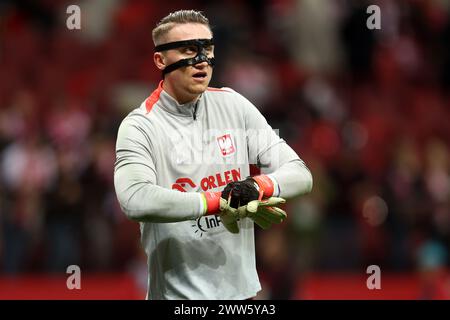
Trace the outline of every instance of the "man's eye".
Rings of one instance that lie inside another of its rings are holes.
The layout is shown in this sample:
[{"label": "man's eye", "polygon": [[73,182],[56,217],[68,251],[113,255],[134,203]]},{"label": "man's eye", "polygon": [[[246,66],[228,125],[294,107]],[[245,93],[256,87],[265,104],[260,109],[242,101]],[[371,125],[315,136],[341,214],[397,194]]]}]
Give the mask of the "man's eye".
[{"label": "man's eye", "polygon": [[185,47],[183,50],[184,53],[192,53],[196,52],[196,48],[194,47]]}]

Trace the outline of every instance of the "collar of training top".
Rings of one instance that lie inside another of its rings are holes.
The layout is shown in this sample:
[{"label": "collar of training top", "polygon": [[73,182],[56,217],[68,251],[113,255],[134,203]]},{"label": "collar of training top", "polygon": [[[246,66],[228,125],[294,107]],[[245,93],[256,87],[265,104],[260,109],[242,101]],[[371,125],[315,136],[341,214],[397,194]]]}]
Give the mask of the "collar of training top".
[{"label": "collar of training top", "polygon": [[197,52],[196,56],[192,58],[182,59],[168,66],[162,71],[163,77],[164,75],[177,69],[184,66],[191,66],[202,62],[206,62],[214,68],[215,62],[215,57],[208,58],[206,52],[208,46],[214,45],[214,41],[212,37],[211,39],[198,39],[186,40],[171,42],[159,45],[155,47],[155,52],[159,52],[182,47],[192,46],[197,48]]}]

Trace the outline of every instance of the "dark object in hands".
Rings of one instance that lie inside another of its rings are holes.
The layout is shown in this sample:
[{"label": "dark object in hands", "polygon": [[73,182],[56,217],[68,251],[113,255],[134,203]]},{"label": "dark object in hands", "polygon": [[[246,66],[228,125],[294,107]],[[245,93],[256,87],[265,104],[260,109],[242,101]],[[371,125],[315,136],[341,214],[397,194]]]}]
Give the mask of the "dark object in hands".
[{"label": "dark object in hands", "polygon": [[257,183],[251,178],[247,178],[246,180],[233,182],[229,183],[222,192],[222,198],[228,201],[231,196],[229,205],[234,208],[239,208],[237,207],[243,206],[247,204],[251,201],[259,199],[259,192]]}]

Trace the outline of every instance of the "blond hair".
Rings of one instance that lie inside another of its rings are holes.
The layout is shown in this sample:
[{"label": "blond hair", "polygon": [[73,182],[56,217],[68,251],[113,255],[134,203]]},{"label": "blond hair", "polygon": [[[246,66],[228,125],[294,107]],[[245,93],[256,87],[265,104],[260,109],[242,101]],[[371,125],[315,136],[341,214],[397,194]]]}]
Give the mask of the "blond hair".
[{"label": "blond hair", "polygon": [[171,29],[177,24],[193,23],[197,23],[205,25],[211,30],[209,20],[205,17],[201,11],[189,10],[179,10],[171,13],[162,19],[152,31],[152,36],[155,46],[163,43],[164,38]]}]

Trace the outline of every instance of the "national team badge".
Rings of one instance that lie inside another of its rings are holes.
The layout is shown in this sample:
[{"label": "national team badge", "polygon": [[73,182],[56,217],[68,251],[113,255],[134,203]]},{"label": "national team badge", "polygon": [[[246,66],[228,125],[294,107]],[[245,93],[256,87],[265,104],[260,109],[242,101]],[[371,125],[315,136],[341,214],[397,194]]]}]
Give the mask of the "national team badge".
[{"label": "national team badge", "polygon": [[227,156],[233,154],[236,150],[231,137],[231,134],[226,134],[217,138],[218,143],[222,156]]}]

